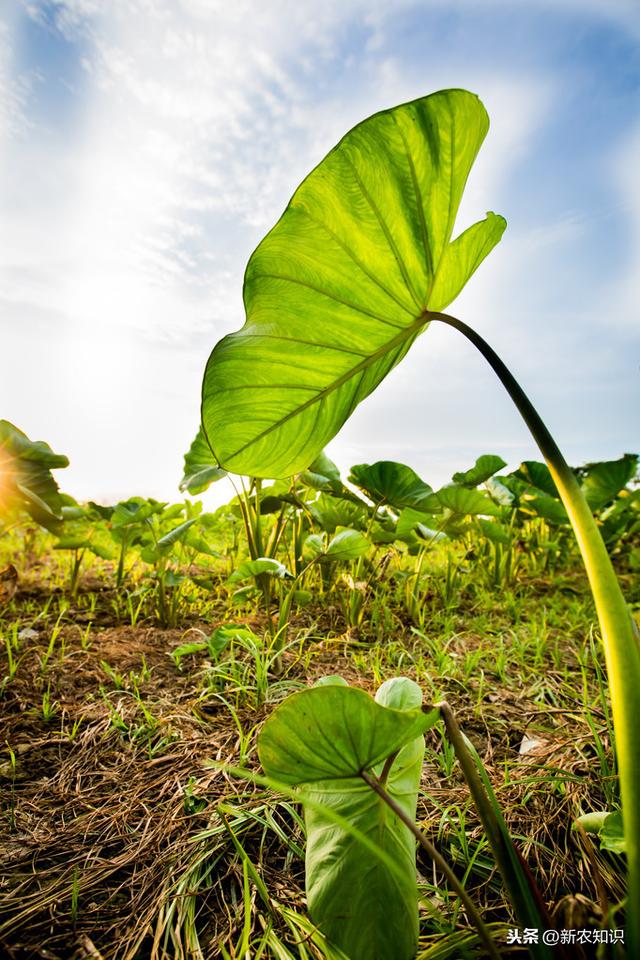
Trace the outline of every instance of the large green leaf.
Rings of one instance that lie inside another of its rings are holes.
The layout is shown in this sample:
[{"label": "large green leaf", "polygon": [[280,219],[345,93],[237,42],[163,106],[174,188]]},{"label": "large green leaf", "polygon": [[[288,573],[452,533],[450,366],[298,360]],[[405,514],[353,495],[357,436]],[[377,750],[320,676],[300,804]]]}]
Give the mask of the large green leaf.
[{"label": "large green leaf", "polygon": [[389,504],[398,511],[408,507],[424,512],[434,507],[433,489],[422,480],[413,469],[406,465],[392,461],[379,461],[373,464],[364,464],[354,465],[351,469],[349,481],[364,491],[375,504]]},{"label": "large green leaf", "polygon": [[325,494],[321,494],[317,501],[309,505],[310,512],[314,520],[324,531],[333,534],[338,527],[346,527],[358,529],[364,529],[368,526],[370,517],[370,509],[364,502],[348,502],[341,499],[337,500]]},{"label": "large green leaf", "polygon": [[382,707],[361,689],[330,686],[314,688],[291,695],[275,710],[266,723],[260,736],[259,747],[260,760],[268,775],[281,782],[292,785],[358,775],[361,770],[368,770],[433,725],[438,716],[423,713],[418,706],[401,714]]},{"label": "large green leaf", "polygon": [[364,555],[369,551],[371,544],[369,540],[359,531],[351,529],[339,529],[330,541],[322,558],[327,561],[345,561],[354,560]]},{"label": "large green leaf", "polygon": [[245,276],[244,299],[247,320],[241,330],[220,340],[210,357],[203,382],[202,423],[219,464],[236,473],[276,478],[305,470],[359,404],[399,362],[428,322],[428,311],[440,311],[452,301],[504,232],[505,219],[492,213],[451,241],[456,215],[468,175],[488,128],[488,116],[477,96],[462,90],[446,90],[377,114],[353,128],[300,185],[280,220],[252,254]]},{"label": "large green leaf", "polygon": [[[382,685],[374,700],[362,691],[340,685],[337,677],[330,684],[292,695],[274,713],[264,726],[257,748],[266,774],[287,784],[306,786],[303,796],[316,802],[304,808],[307,832],[306,883],[310,916],[326,935],[353,960],[408,960],[416,954],[418,924],[415,841],[409,830],[358,775],[364,769],[380,776],[384,760],[399,750],[389,772],[385,787],[407,814],[414,820],[424,748],[422,733],[436,722],[438,711],[421,712],[421,689],[408,678],[396,678]],[[391,857],[399,869],[392,872],[382,860],[354,840],[352,833],[336,825],[316,804],[340,814]]]},{"label": "large green leaf", "polygon": [[581,469],[584,476],[582,488],[586,498],[592,510],[599,510],[616,497],[635,476],[638,468],[638,454],[626,454],[621,458],[614,461],[608,461],[591,464]]},{"label": "large green leaf", "polygon": [[521,479],[541,491],[545,494],[559,500],[559,496],[556,485],[547,465],[537,461],[524,461],[513,475],[514,476]]}]

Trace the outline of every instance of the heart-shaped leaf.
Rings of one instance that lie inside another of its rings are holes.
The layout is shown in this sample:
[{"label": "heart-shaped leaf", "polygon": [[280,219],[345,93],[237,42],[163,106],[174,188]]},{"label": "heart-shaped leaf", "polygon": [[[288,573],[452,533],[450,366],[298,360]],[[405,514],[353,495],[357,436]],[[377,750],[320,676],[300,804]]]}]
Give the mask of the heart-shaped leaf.
[{"label": "heart-shaped leaf", "polygon": [[432,496],[433,492],[432,488],[422,480],[413,469],[403,464],[390,461],[379,461],[373,464],[363,464],[352,466],[349,481],[362,489],[375,504],[389,504],[398,511],[408,507],[421,511],[429,510],[429,503],[433,504]]},{"label": "heart-shaped leaf", "polygon": [[202,424],[219,464],[232,472],[267,477],[283,477],[305,470],[359,404],[402,358],[429,321],[429,311],[439,311],[452,301],[504,232],[505,219],[492,213],[451,241],[458,206],[470,170],[488,128],[488,116],[477,96],[463,90],[446,90],[377,114],[353,128],[301,184],[278,222],[249,260],[244,283],[245,326],[218,342],[208,362],[203,385]]},{"label": "heart-shaped leaf", "polygon": [[369,540],[359,531],[351,529],[340,529],[330,541],[322,558],[327,561],[345,561],[354,560],[366,554],[370,548],[371,544]]},{"label": "heart-shaped leaf", "polygon": [[582,484],[582,489],[589,504],[593,510],[600,510],[617,496],[636,475],[638,467],[638,455],[632,454],[625,454],[622,458],[612,461],[601,462],[589,465],[582,469],[584,476]]}]

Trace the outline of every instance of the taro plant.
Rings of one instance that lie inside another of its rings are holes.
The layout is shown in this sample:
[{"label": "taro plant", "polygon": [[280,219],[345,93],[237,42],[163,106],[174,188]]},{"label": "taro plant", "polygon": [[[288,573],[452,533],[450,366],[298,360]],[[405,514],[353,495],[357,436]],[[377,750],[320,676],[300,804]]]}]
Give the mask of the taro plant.
[{"label": "taro plant", "polygon": [[[498,839],[496,858],[515,895],[516,909],[525,926],[551,922],[535,900],[534,889],[516,853],[477,755],[458,727],[447,704],[423,706],[421,688],[409,678],[392,678],[381,685],[374,700],[364,691],[351,688],[341,677],[326,677],[313,688],[292,695],[272,713],[259,735],[258,750],[262,766],[273,785],[281,789],[298,788],[305,808],[306,842],[306,891],[311,920],[352,960],[411,960],[416,954],[418,938],[418,891],[416,879],[416,839],[446,878],[451,888],[458,894],[490,957],[497,960],[500,955],[480,915],[445,859],[414,823],[425,747],[424,735],[441,717],[482,808]],[[533,955],[548,960],[549,949],[543,945],[534,948]]]},{"label": "taro plant", "polygon": [[352,413],[408,351],[415,339],[434,321],[445,324],[463,334],[487,360],[507,390],[536,440],[575,532],[591,584],[604,644],[614,720],[627,854],[629,902],[627,936],[631,956],[640,955],[640,752],[636,720],[640,707],[640,641],[584,493],[546,427],[513,375],[483,338],[457,318],[442,312],[501,238],[506,223],[493,212],[452,239],[457,211],[468,175],[488,128],[488,116],[477,96],[462,90],[446,90],[377,114],[354,127],[300,185],[279,221],[254,251],[247,266],[244,285],[246,321],[242,329],[223,338],[212,351],[203,379],[202,427],[218,463],[227,470],[256,476],[283,477],[305,470]]},{"label": "taro plant", "polygon": [[72,599],[76,599],[78,591],[80,571],[84,556],[88,553],[105,560],[112,560],[114,555],[113,546],[105,521],[105,509],[94,504],[81,505],[68,495],[61,495],[62,505],[61,510],[64,522],[53,550],[68,552],[70,556],[69,592]]},{"label": "taro plant", "polygon": [[[199,580],[192,574],[192,566],[198,553],[215,557],[220,556],[202,535],[197,532],[200,521],[201,504],[186,503],[167,506],[162,504],[163,510],[159,513],[154,513],[147,519],[148,529],[141,541],[141,559],[153,568],[148,576],[155,599],[156,610],[160,622],[165,626],[173,627],[177,625],[180,608],[184,601],[184,586],[192,580]],[[181,521],[173,526],[175,520]]]},{"label": "taro plant", "polygon": [[[328,678],[324,685],[289,696],[271,715],[260,733],[258,749],[262,765],[268,777],[287,786],[304,788],[306,832],[306,890],[310,916],[328,938],[354,960],[375,957],[409,960],[416,954],[418,934],[418,899],[415,839],[411,830],[371,788],[365,778],[374,776],[412,823],[415,818],[419,784],[425,747],[423,733],[438,720],[438,710],[423,712],[421,690],[411,679],[397,678],[382,684],[374,700],[364,691],[348,687],[341,678]],[[329,814],[336,813],[362,833],[373,837],[388,860],[381,860],[377,853],[355,842],[351,830],[336,824]]]}]

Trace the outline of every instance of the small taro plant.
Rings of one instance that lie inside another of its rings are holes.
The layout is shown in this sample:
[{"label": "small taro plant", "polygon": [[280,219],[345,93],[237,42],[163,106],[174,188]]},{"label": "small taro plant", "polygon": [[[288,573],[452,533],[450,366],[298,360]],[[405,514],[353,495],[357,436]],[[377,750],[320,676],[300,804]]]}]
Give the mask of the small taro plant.
[{"label": "small taro plant", "polygon": [[[266,774],[277,782],[304,790],[306,835],[306,890],[310,915],[329,939],[354,960],[370,957],[375,943],[376,956],[408,960],[415,955],[418,935],[418,893],[416,877],[416,846],[413,832],[369,785],[366,778],[373,778],[413,824],[425,746],[423,734],[438,718],[438,710],[423,712],[421,689],[408,678],[395,678],[381,685],[374,699],[362,690],[351,688],[338,677],[328,678],[322,685],[292,695],[271,714],[259,737],[259,756]],[[376,841],[374,850],[355,842],[352,828]],[[344,818],[349,826],[341,826],[331,814]]]},{"label": "small taro plant", "polygon": [[[418,336],[436,321],[455,329],[476,346],[502,382],[531,431],[578,540],[594,596],[604,646],[613,713],[628,867],[628,903],[626,939],[630,956],[640,956],[640,751],[636,721],[640,710],[640,641],[577,475],[568,466],[548,430],[513,375],[482,337],[460,320],[444,311],[504,233],[505,220],[493,212],[452,239],[456,216],[467,177],[488,129],[488,114],[476,96],[463,90],[445,90],[372,116],[351,130],[299,186],[280,219],[249,258],[244,285],[245,323],[242,329],[223,338],[214,348],[205,371],[202,396],[202,431],[221,469],[254,477],[283,478],[306,470],[355,409],[402,359]],[[464,762],[462,749],[458,756],[491,840],[493,851],[520,917],[525,909],[510,884],[509,866],[518,869],[476,758]],[[365,484],[381,494],[378,477],[368,476]],[[314,748],[322,752],[325,741],[319,735]]]},{"label": "small taro plant", "polygon": [[[441,717],[450,717],[447,705],[423,706],[421,688],[408,677],[392,678],[381,685],[374,699],[363,690],[350,688],[342,677],[325,677],[312,688],[292,695],[275,710],[261,730],[258,746],[261,763],[271,782],[280,789],[297,788],[305,809],[306,845],[306,893],[311,918],[350,960],[411,960],[417,951],[419,926],[416,869],[416,839],[446,877],[451,887],[458,893],[485,946],[488,955],[498,960],[499,954],[477,910],[445,860],[414,824],[425,748],[424,734]],[[522,870],[514,883],[524,891],[529,884]],[[534,905],[523,913],[530,919],[537,919]],[[464,756],[473,764],[472,754],[463,747]]]}]

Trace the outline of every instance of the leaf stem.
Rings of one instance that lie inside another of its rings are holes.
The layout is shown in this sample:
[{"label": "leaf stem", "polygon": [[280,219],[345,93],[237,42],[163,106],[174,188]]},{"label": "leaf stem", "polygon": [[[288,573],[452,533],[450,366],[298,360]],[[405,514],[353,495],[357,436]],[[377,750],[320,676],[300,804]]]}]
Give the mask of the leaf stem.
[{"label": "leaf stem", "polygon": [[484,339],[459,319],[446,314],[427,311],[424,316],[427,321],[440,321],[461,332],[482,354],[499,378],[521,414],[546,461],[570,520],[580,549],[592,591],[601,630],[610,688],[619,772],[628,868],[627,951],[629,956],[640,957],[640,750],[638,746],[638,717],[640,713],[640,640],[598,528],[577,480],[543,421],[507,367]]},{"label": "leaf stem", "polygon": [[[488,839],[499,870],[508,893],[517,919],[525,927],[532,927],[541,930],[552,926],[548,912],[533,878],[517,851],[492,790],[490,783],[483,782],[482,770],[477,753],[460,728],[449,704],[443,701],[436,705],[445,723],[447,734],[453,746]],[[530,955],[540,958],[551,958],[551,950],[541,942],[530,946]],[[560,946],[560,956],[564,958],[565,954]]]}]

